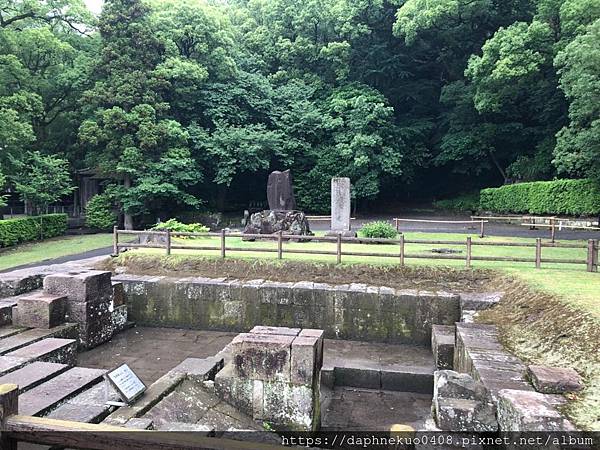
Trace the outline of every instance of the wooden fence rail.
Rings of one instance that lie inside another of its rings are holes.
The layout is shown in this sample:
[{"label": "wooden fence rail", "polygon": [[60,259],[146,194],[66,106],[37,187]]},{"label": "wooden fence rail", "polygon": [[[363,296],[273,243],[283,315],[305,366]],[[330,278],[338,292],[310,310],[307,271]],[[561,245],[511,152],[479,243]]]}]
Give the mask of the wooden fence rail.
[{"label": "wooden fence rail", "polygon": [[396,230],[400,231],[400,222],[417,223],[423,223],[444,224],[455,225],[462,224],[479,225],[480,231],[480,237],[483,238],[485,237],[485,223],[488,223],[489,221],[484,219],[465,221],[457,221],[437,220],[415,219],[411,219],[393,218]]},{"label": "wooden fence rail", "polygon": [[[324,255],[335,256],[339,265],[344,256],[376,257],[396,259],[403,266],[406,259],[455,260],[465,261],[465,267],[471,267],[472,261],[511,262],[533,263],[536,268],[541,268],[542,263],[584,264],[589,272],[598,272],[598,241],[589,239],[588,244],[545,242],[538,238],[534,243],[520,242],[507,242],[473,241],[470,236],[463,240],[442,240],[406,239],[404,235],[397,239],[362,238],[344,237],[340,234],[336,236],[313,236],[309,237],[287,236],[281,232],[270,235],[234,233],[223,230],[219,232],[196,233],[167,231],[145,231],[119,230],[116,226],[113,231],[113,253],[117,256],[122,248],[163,248],[168,256],[175,249],[220,252],[221,257],[225,258],[228,252],[276,253],[278,259],[283,259],[285,254]],[[473,247],[521,247],[534,249],[534,257],[500,256],[485,256],[473,255],[472,251]],[[406,253],[406,244],[421,245],[439,245],[462,246],[466,248],[465,256],[453,254],[430,254]],[[541,250],[545,248],[587,249],[587,259],[567,258],[544,258]],[[397,246],[399,252],[348,251],[343,249],[343,244],[373,244],[373,243]],[[289,240],[319,242],[335,244],[334,249],[285,248],[284,244]],[[173,242],[173,237],[219,237],[219,245],[193,245]],[[244,247],[227,245],[227,238],[240,238],[251,240],[276,242],[276,247]],[[137,243],[126,242],[120,243],[120,235],[154,236],[159,238],[159,242]]]}]

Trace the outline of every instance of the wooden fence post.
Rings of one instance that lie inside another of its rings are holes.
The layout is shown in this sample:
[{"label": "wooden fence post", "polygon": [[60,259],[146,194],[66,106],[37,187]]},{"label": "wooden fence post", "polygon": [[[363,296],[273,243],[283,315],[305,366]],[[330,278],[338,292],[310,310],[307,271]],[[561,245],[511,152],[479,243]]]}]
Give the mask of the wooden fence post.
[{"label": "wooden fence post", "polygon": [[598,246],[597,241],[593,240],[589,240],[588,243],[587,267],[587,272],[598,272]]},{"label": "wooden fence post", "polygon": [[541,262],[542,246],[542,242],[541,238],[536,238],[536,244],[535,263],[535,267],[539,269],[540,267],[541,269]]},{"label": "wooden fence post", "polygon": [[283,256],[282,237],[282,233],[284,233],[280,230],[277,234],[277,249],[278,259],[282,260]]},{"label": "wooden fence post", "polygon": [[220,240],[221,248],[221,258],[223,258],[223,260],[226,256],[226,246],[225,229],[222,229],[221,232]]},{"label": "wooden fence post", "polygon": [[484,220],[481,220],[480,227],[480,238],[484,238],[485,236],[485,224]]},{"label": "wooden fence post", "polygon": [[119,255],[118,236],[118,228],[119,227],[115,226],[113,228],[113,253],[116,257],[117,256]]},{"label": "wooden fence post", "polygon": [[167,229],[169,230],[166,230],[166,254],[167,256],[171,254],[171,230]]},{"label": "wooden fence post", "polygon": [[337,248],[336,252],[337,256],[337,264],[341,264],[342,260],[342,238],[341,233],[338,233],[337,236]]},{"label": "wooden fence post", "polygon": [[405,265],[405,238],[403,234],[401,235],[400,236],[400,265],[403,266]]},{"label": "wooden fence post", "polygon": [[556,231],[556,226],[555,221],[556,223],[555,217],[551,218],[551,242],[554,243],[555,243]]},{"label": "wooden fence post", "polygon": [[472,249],[472,240],[470,236],[468,236],[466,242],[466,267],[469,268],[471,267]]},{"label": "wooden fence post", "polygon": [[5,428],[6,419],[10,416],[18,414],[18,386],[14,384],[4,384],[0,386],[0,449],[5,450],[17,450],[17,441],[8,437],[1,430]]}]

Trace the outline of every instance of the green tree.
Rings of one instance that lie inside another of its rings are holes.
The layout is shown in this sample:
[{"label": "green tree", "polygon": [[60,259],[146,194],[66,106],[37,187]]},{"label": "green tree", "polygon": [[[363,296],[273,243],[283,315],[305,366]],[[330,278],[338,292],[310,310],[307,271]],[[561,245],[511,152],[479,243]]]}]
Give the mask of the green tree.
[{"label": "green tree", "polygon": [[19,194],[22,201],[31,206],[33,214],[45,213],[49,205],[58,201],[73,192],[74,188],[69,173],[69,164],[67,160],[52,156],[43,155],[38,152],[30,152],[23,161],[18,161],[16,169],[16,175],[11,177],[16,190]]},{"label": "green tree", "polygon": [[598,45],[600,41],[600,18],[588,27],[585,33],[577,37],[558,54],[555,61],[559,70],[560,80],[560,86],[570,102],[569,111],[569,124],[559,131],[554,161],[560,172],[573,176],[589,177],[600,181],[600,49]]}]

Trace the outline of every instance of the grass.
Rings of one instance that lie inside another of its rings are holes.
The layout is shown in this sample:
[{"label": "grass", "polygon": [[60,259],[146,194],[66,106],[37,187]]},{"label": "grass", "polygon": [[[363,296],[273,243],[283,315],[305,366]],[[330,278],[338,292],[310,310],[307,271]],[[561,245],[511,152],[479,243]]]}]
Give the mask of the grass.
[{"label": "grass", "polygon": [[91,235],[71,236],[64,236],[50,239],[40,242],[27,243],[6,249],[0,251],[0,270],[3,270],[18,266],[85,252],[101,248],[107,247],[112,245],[112,234],[95,234]]},{"label": "grass", "polygon": [[[542,269],[536,269],[534,263],[511,262],[473,261],[471,267],[494,269],[521,279],[533,287],[559,296],[571,305],[585,310],[600,318],[600,303],[597,299],[597,292],[600,292],[600,274],[586,272],[585,262],[587,255],[587,248],[542,248],[542,258],[565,258],[581,260],[581,264],[549,263],[542,263]],[[406,259],[405,263],[410,266],[429,266],[440,267],[445,266],[457,268],[465,268],[466,245],[448,245],[406,244],[405,251],[407,255],[433,255],[432,249],[446,248],[463,252],[454,255],[462,260]],[[349,244],[343,243],[343,252],[392,253],[394,257],[343,256],[343,264],[353,264],[358,263],[380,265],[394,265],[399,263],[399,245],[381,245]],[[275,241],[246,242],[234,237],[227,239],[227,246],[248,249],[248,251],[227,251],[227,257],[248,259],[265,258],[270,259],[277,258]],[[320,250],[336,252],[336,243],[294,242],[283,242],[283,259],[289,260],[328,262],[336,262],[336,255],[325,255],[285,253],[289,250]],[[214,247],[215,250],[181,249],[171,250],[174,255],[191,255],[209,257],[219,257],[220,237],[207,237],[198,239],[173,239],[173,243],[202,247]],[[473,245],[472,250],[473,257],[481,256],[535,258],[535,247],[494,247]],[[439,240],[465,242],[467,236],[463,234],[431,233],[405,233],[405,240]],[[534,239],[526,238],[494,237],[481,238],[475,234],[471,236],[474,244],[480,242],[495,242],[534,243]],[[135,251],[156,254],[164,253],[163,249],[140,249]],[[257,248],[271,249],[269,253],[250,251]],[[586,241],[567,241],[585,246]]]}]

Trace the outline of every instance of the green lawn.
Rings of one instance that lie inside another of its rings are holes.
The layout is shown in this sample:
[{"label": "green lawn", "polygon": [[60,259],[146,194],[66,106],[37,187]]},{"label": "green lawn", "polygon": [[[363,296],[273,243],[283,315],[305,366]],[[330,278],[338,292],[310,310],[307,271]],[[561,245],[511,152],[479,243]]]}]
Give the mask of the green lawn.
[{"label": "green lawn", "polygon": [[[533,262],[510,262],[472,261],[472,267],[496,269],[519,278],[536,288],[541,289],[560,296],[571,304],[592,312],[595,316],[600,317],[600,301],[597,294],[600,290],[600,273],[586,273],[586,248],[571,249],[563,248],[542,248],[542,258],[567,258],[581,260],[582,264],[542,263],[542,269],[536,269]],[[389,264],[398,264],[399,245],[349,244],[343,243],[343,252],[393,253],[394,257],[343,256],[343,263]],[[437,248],[460,249],[463,253],[455,254],[462,260],[406,259],[406,265],[417,265],[465,267],[466,245],[454,245],[407,244],[405,248],[406,255],[434,255],[431,250]],[[308,242],[303,243],[283,242],[283,259],[328,262],[336,262],[336,255],[325,255],[286,253],[287,250],[316,250],[335,251],[337,244]],[[265,241],[259,242],[246,242],[234,237],[227,239],[227,247],[234,247],[246,249],[266,248],[274,251],[267,253],[248,251],[227,251],[227,257],[244,258],[277,258],[276,242]],[[203,247],[215,247],[215,250],[173,249],[172,253],[176,255],[219,256],[220,237],[208,237],[196,239],[173,239],[173,244],[182,244]],[[473,245],[473,256],[494,256],[535,258],[535,247],[490,247]],[[405,240],[440,240],[465,242],[467,236],[463,234],[431,233],[416,233],[405,233]],[[480,238],[473,233],[472,242],[503,242],[534,243],[535,240],[527,238],[492,237]],[[163,249],[139,249],[135,251],[157,254],[164,253]],[[584,245],[586,241],[561,241],[565,243],[574,243]]]},{"label": "green lawn", "polygon": [[20,245],[12,248],[0,250],[0,270],[60,257],[84,252],[100,248],[107,247],[112,245],[112,234],[92,234],[94,235],[66,236],[49,239],[41,242],[36,242]]}]

